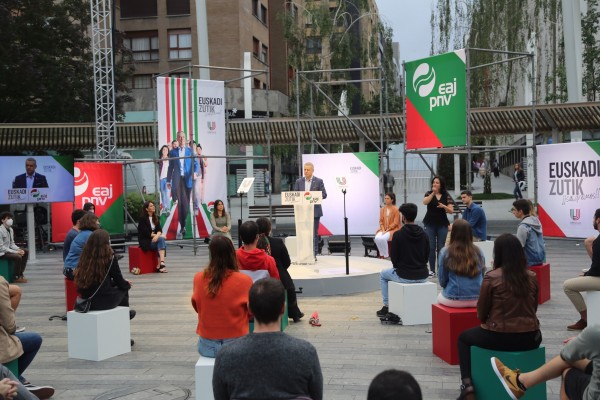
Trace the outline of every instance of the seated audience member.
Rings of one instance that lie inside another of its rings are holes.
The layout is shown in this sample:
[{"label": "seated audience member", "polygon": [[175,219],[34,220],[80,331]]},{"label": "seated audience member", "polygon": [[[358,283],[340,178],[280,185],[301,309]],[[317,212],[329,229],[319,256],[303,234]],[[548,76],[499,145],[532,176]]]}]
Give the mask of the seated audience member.
[{"label": "seated audience member", "polygon": [[418,210],[417,205],[410,203],[406,203],[401,205],[399,210],[402,217],[402,228],[394,234],[391,246],[391,260],[394,268],[385,269],[380,272],[380,284],[383,302],[383,307],[375,314],[379,317],[385,316],[389,312],[388,305],[388,282],[393,281],[401,283],[419,283],[426,282],[429,275],[427,265],[430,250],[428,237],[423,228],[414,223]]},{"label": "seated audience member", "polygon": [[0,259],[5,259],[13,261],[14,273],[14,283],[27,283],[28,280],[24,277],[24,271],[25,271],[28,259],[28,251],[17,246],[14,241],[14,232],[12,228],[14,217],[12,213],[8,212],[2,212],[0,215]]},{"label": "seated audience member", "polygon": [[461,192],[461,198],[462,202],[466,207],[461,217],[470,224],[473,231],[474,240],[479,241],[487,241],[487,221],[485,213],[482,207],[473,202],[473,196],[471,191],[467,190]]},{"label": "seated audience member", "polygon": [[243,246],[237,250],[236,254],[240,270],[247,270],[252,271],[263,270],[267,270],[270,276],[275,278],[280,279],[275,260],[264,251],[264,250],[257,248],[257,245],[259,237],[257,224],[253,221],[245,221],[240,227],[240,234],[243,244]]},{"label": "seated audience member", "polygon": [[63,245],[63,262],[65,261],[68,254],[70,250],[71,244],[80,231],[79,221],[87,212],[81,209],[77,209],[72,212],[71,216],[71,220],[73,224],[73,226],[68,232],[64,240]]},{"label": "seated audience member", "polygon": [[504,351],[525,351],[538,348],[542,340],[537,313],[538,284],[534,273],[527,269],[524,251],[518,239],[510,234],[502,234],[495,240],[493,253],[494,257],[492,270],[484,276],[477,306],[477,316],[481,322],[481,326],[469,329],[460,334],[458,341],[458,349],[462,384],[459,400],[475,400],[475,390],[472,385],[470,352],[471,346],[475,346],[486,349]]},{"label": "seated audience member", "polygon": [[160,262],[156,267],[156,271],[163,273],[167,272],[165,263],[166,247],[165,237],[163,236],[161,224],[157,215],[154,202],[150,201],[145,201],[143,205],[138,225],[138,237],[139,247],[144,251],[157,251],[158,253]]},{"label": "seated audience member", "polygon": [[63,273],[65,277],[72,280],[74,271],[77,266],[83,249],[92,232],[99,228],[99,222],[98,217],[90,212],[88,212],[79,220],[79,227],[80,231],[71,243],[69,251],[65,259]]},{"label": "seated audience member", "polygon": [[212,228],[211,238],[218,235],[222,235],[227,237],[232,241],[231,232],[231,218],[230,214],[226,212],[224,205],[222,200],[216,200],[214,204],[214,210],[211,216],[210,220]]},{"label": "seated audience member", "polygon": [[272,278],[260,279],[252,285],[249,294],[249,308],[255,319],[255,331],[223,347],[216,357],[212,381],[215,400],[244,399],[265,399],[278,400],[308,397],[313,400],[321,400],[323,396],[323,379],[317,352],[313,345],[305,341],[280,332],[280,322],[284,311],[285,289],[280,281]]},{"label": "seated audience member", "polygon": [[[118,262],[110,245],[110,239],[107,231],[98,229],[91,234],[85,244],[74,273],[74,282],[82,299],[87,299],[92,297],[90,310],[109,310],[120,306],[129,307],[129,291],[132,283],[123,278]],[[130,309],[130,320],[136,315],[135,310]]]},{"label": "seated audience member", "polygon": [[14,311],[11,305],[8,282],[0,275],[0,363],[5,364],[18,358],[18,363],[19,381],[26,386],[27,390],[41,398],[50,398],[54,392],[54,389],[50,387],[34,386],[24,378],[23,373],[34,359],[42,344],[42,338],[38,333],[32,332],[16,332],[16,327]]},{"label": "seated audience member", "polygon": [[528,266],[540,265],[544,262],[545,256],[545,247],[541,223],[537,217],[531,215],[529,201],[524,199],[514,201],[512,211],[515,217],[521,220],[518,227],[516,235],[524,249]]},{"label": "seated audience member", "polygon": [[419,384],[411,374],[405,371],[391,369],[379,373],[372,381],[368,390],[367,400],[422,400],[422,394]]},{"label": "seated audience member", "polygon": [[262,217],[256,220],[259,231],[259,240],[256,247],[263,249],[266,253],[274,258],[280,278],[287,292],[288,306],[288,316],[295,322],[299,322],[304,315],[300,310],[297,303],[297,298],[294,283],[288,271],[288,269],[291,264],[289,253],[283,240],[279,238],[274,238],[270,236],[271,232],[271,223],[268,218]]},{"label": "seated audience member", "polygon": [[460,219],[454,222],[450,235],[450,244],[440,251],[438,266],[438,282],[443,289],[438,296],[438,303],[451,307],[463,308],[468,307],[476,307],[485,270],[485,259],[481,250],[473,244],[473,236],[471,226],[466,220]]},{"label": "seated audience member", "polygon": [[389,257],[388,248],[388,242],[392,240],[394,233],[401,228],[400,214],[395,205],[396,203],[396,197],[394,193],[387,193],[384,198],[384,206],[380,209],[379,228],[376,233],[374,240],[380,254],[379,258],[385,258]]},{"label": "seated audience member", "polygon": [[[580,314],[580,319],[575,323],[567,327],[568,330],[583,330],[587,325],[587,306],[581,292],[596,291],[600,291],[600,235],[593,241],[591,254],[592,262],[590,268],[579,277],[569,279],[564,282],[563,287],[565,293]],[[595,212],[593,219],[593,228],[600,231],[600,207]]]},{"label": "seated audience member", "polygon": [[596,400],[600,398],[600,349],[598,345],[600,341],[600,325],[594,325],[585,329],[575,338],[568,342],[558,355],[534,371],[521,373],[517,370],[513,370],[505,366],[499,359],[492,357],[492,365],[503,386],[511,398],[516,399],[523,397],[528,389],[540,383],[562,376],[560,393],[561,399],[578,400]]},{"label": "seated audience member", "polygon": [[202,356],[214,358],[221,347],[225,344],[249,333],[248,291],[252,285],[252,278],[239,272],[235,251],[232,241],[224,236],[216,236],[210,242],[209,247],[210,261],[206,269],[197,273],[194,277],[191,303],[198,316],[198,322],[196,332],[199,336],[198,345],[198,351]]},{"label": "seated audience member", "polygon": [[54,393],[54,389],[51,387],[36,387],[34,393],[27,388],[33,389],[34,386],[30,384],[26,387],[16,378],[8,368],[0,364],[0,399],[13,400],[35,400],[42,399],[42,400],[50,398]]}]

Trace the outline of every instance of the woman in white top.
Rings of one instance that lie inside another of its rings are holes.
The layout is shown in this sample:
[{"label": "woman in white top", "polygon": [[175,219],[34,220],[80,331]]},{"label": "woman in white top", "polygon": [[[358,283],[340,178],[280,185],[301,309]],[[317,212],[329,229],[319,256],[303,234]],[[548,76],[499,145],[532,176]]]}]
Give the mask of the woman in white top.
[{"label": "woman in white top", "polygon": [[395,194],[390,192],[385,195],[384,200],[384,205],[380,210],[379,228],[376,233],[374,240],[379,252],[379,258],[385,258],[389,257],[388,244],[392,239],[394,233],[401,228],[400,214],[398,208],[395,206],[396,198]]}]

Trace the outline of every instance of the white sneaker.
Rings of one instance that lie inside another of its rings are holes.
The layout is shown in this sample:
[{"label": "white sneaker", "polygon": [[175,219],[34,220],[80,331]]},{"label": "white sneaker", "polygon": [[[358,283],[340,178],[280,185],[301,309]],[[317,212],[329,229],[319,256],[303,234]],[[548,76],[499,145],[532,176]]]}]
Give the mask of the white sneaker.
[{"label": "white sneaker", "polygon": [[20,332],[24,332],[26,329],[25,327],[21,327],[17,326],[15,332],[20,333]]},{"label": "white sneaker", "polygon": [[26,385],[24,385],[25,387],[28,391],[36,396],[41,400],[43,400],[48,399],[52,397],[55,391],[56,390],[52,387],[48,386],[37,386],[30,383]]}]

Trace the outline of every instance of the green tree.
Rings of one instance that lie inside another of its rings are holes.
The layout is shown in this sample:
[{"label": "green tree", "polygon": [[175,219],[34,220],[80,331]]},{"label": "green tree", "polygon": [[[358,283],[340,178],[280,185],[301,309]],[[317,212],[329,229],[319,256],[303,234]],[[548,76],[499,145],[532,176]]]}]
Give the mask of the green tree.
[{"label": "green tree", "polygon": [[586,15],[583,16],[581,21],[582,29],[582,39],[584,47],[583,56],[583,64],[584,66],[582,84],[583,91],[586,96],[588,101],[597,101],[600,97],[600,40],[597,39],[600,26],[600,0],[588,0],[587,8],[588,8]]},{"label": "green tree", "polygon": [[[0,68],[0,122],[89,122],[95,120],[92,57],[90,49],[90,40],[87,34],[90,21],[90,6],[87,1],[75,0],[3,0],[0,4]],[[116,75],[121,77],[120,83],[124,80],[123,70],[117,70]],[[128,100],[127,96],[120,100]]]}]

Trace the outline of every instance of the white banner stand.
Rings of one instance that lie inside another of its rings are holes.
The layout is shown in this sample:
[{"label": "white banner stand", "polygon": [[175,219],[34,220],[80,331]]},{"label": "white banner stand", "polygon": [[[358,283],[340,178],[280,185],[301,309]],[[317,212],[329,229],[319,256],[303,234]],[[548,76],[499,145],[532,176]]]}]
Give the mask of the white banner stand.
[{"label": "white banner stand", "polygon": [[294,209],[296,230],[296,248],[297,264],[315,264],[314,247],[314,205],[322,203],[322,195],[321,191],[295,191],[293,192],[282,192],[282,205],[294,205]]},{"label": "white banner stand", "polygon": [[253,176],[244,178],[237,191],[240,198],[240,217],[238,220],[238,247],[242,246],[241,236],[240,235],[240,231],[241,225],[243,221],[243,206],[242,201],[243,195],[248,193],[255,179]]}]

